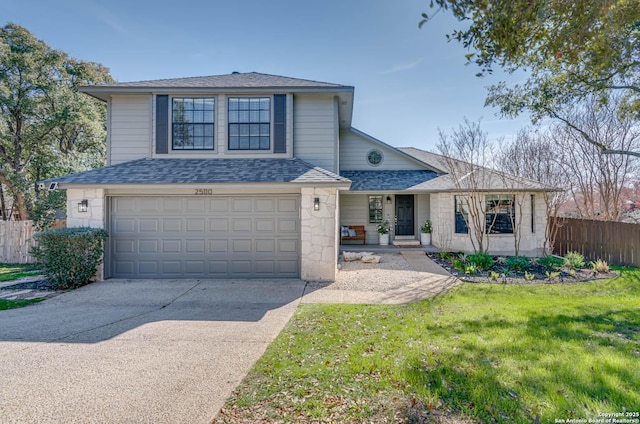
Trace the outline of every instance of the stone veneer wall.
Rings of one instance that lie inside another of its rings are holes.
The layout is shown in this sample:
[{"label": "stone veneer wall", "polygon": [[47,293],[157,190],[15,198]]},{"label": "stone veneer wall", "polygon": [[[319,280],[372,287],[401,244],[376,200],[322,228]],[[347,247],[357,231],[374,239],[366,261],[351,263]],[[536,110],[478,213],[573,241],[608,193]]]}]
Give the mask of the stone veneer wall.
[{"label": "stone veneer wall", "polygon": [[[325,281],[335,281],[337,270],[338,240],[338,203],[337,188],[301,188],[301,276],[302,280]],[[320,198],[320,211],[313,211],[313,205],[315,197]]]},{"label": "stone veneer wall", "polygon": [[[473,247],[468,234],[456,234],[454,226],[454,199],[455,193],[432,193],[431,198],[431,218],[433,227],[432,244],[436,247],[445,251],[460,251],[468,253],[473,253]],[[516,210],[517,214],[523,214],[520,218],[521,226],[520,255],[536,257],[542,254],[545,236],[545,229],[547,218],[543,195],[539,193],[535,193],[534,207],[535,223],[535,232],[531,233],[531,208],[530,195],[534,193],[518,193],[517,196],[522,196],[522,211]],[[493,234],[488,236],[489,242],[489,253],[499,255],[514,255],[514,234]]]},{"label": "stone veneer wall", "polygon": [[[104,189],[67,189],[67,211],[66,226],[70,228],[73,227],[81,227],[104,228],[105,224],[104,217],[105,204]],[[78,204],[84,199],[88,200],[88,208],[87,212],[78,212]],[[104,264],[98,266],[96,277],[98,281],[103,280],[104,272]]]}]

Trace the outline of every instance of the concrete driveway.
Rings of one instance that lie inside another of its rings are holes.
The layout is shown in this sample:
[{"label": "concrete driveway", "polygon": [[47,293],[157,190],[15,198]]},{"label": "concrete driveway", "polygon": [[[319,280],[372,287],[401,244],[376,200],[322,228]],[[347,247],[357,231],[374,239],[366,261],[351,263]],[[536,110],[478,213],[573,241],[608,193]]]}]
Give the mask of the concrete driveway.
[{"label": "concrete driveway", "polygon": [[209,423],[226,399],[289,319],[297,306],[304,291],[304,282],[296,280],[243,281],[178,280],[110,280],[92,284],[34,306],[0,312],[0,422],[26,422],[175,423]]}]

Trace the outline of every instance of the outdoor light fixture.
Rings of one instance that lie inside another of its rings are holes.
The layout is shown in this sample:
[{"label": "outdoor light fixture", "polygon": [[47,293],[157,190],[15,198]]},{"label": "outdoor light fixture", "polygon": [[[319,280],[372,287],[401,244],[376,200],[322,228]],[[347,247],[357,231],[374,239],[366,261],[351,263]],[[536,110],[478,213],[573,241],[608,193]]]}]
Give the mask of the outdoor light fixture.
[{"label": "outdoor light fixture", "polygon": [[319,211],[320,207],[320,200],[317,196],[315,199],[314,197],[314,205],[313,207],[314,211]]},{"label": "outdoor light fixture", "polygon": [[78,212],[87,212],[88,210],[88,201],[87,199],[83,199],[82,201],[78,203]]},{"label": "outdoor light fixture", "polygon": [[392,201],[390,196],[387,196],[386,198],[386,202],[387,204],[391,204],[391,200]]}]

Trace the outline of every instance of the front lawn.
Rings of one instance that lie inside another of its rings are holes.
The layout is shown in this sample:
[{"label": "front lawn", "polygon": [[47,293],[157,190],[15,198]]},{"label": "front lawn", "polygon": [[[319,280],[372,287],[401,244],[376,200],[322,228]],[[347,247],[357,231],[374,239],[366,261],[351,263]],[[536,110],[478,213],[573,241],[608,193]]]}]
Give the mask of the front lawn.
[{"label": "front lawn", "polygon": [[43,301],[45,298],[40,298],[36,299],[32,299],[10,300],[0,299],[0,310],[4,310],[23,307],[26,306]]},{"label": "front lawn", "polygon": [[0,263],[0,282],[9,281],[15,280],[22,277],[36,275],[41,274],[38,270],[38,265],[34,264],[12,264]]},{"label": "front lawn", "polygon": [[471,422],[526,423],[536,422],[544,423],[575,418],[598,418],[599,413],[640,412],[640,270],[623,270],[618,278],[578,284],[528,285],[464,284],[435,299],[405,306],[301,305],[287,327],[270,346],[217,418],[215,422],[417,422],[448,422],[467,419]]}]

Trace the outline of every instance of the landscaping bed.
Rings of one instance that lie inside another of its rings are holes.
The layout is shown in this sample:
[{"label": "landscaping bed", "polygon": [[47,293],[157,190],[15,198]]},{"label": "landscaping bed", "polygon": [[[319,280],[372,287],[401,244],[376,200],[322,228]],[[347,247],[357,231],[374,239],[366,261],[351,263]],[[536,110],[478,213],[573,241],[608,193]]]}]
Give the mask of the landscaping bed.
[{"label": "landscaping bed", "polygon": [[607,279],[616,277],[618,273],[611,270],[606,262],[598,260],[593,262],[586,262],[583,256],[576,252],[569,252],[565,257],[553,256],[548,256],[540,258],[530,258],[522,256],[494,256],[481,253],[470,255],[457,252],[439,252],[437,253],[426,253],[429,257],[453,275],[466,282],[477,283],[518,284],[541,284],[574,283],[600,279]]}]

